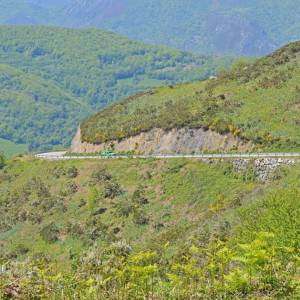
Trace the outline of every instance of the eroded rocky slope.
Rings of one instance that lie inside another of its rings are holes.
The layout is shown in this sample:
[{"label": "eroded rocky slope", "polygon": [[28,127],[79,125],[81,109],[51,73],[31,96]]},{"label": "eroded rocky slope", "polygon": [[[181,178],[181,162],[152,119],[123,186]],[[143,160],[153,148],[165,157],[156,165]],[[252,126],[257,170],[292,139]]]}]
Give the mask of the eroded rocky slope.
[{"label": "eroded rocky slope", "polygon": [[94,144],[82,141],[80,128],[77,133],[72,143],[71,151],[77,153],[93,153],[112,148],[117,152],[132,152],[146,154],[175,154],[179,153],[184,154],[188,154],[199,153],[205,151],[228,151],[233,149],[241,151],[251,150],[252,146],[250,142],[245,143],[231,134],[222,135],[210,130],[206,131],[202,129],[193,129],[185,128],[177,129],[175,128],[169,131],[158,128],[156,128],[149,131],[128,138],[120,141],[116,140],[110,141],[106,143]]}]

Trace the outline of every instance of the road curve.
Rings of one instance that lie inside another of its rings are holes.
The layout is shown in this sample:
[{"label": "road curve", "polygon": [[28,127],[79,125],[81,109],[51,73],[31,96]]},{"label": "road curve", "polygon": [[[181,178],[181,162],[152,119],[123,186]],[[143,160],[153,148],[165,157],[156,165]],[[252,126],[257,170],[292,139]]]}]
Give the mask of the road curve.
[{"label": "road curve", "polygon": [[[143,159],[152,158],[160,159],[183,158],[187,158],[208,159],[217,159],[232,158],[236,159],[240,158],[244,159],[251,158],[300,158],[300,153],[237,153],[233,154],[225,153],[218,154],[203,154],[185,155],[181,154],[169,155],[117,155],[109,159]],[[50,152],[37,154],[34,156],[39,159],[50,160],[77,160],[104,159],[108,159],[108,157],[94,156],[89,156],[88,154],[85,156],[70,156],[66,155],[66,152]]]}]

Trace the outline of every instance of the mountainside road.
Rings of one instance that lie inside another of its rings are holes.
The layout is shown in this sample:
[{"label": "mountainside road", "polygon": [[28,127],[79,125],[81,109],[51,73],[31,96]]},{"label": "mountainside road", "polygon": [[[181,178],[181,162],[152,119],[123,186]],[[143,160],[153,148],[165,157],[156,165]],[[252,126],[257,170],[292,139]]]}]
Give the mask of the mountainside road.
[{"label": "mountainside road", "polygon": [[244,153],[230,154],[226,153],[222,154],[223,153],[217,154],[205,154],[185,155],[181,154],[171,155],[117,155],[111,158],[98,156],[88,156],[90,155],[82,156],[67,156],[65,152],[50,152],[46,153],[36,154],[35,157],[39,159],[52,160],[64,160],[81,159],[79,160],[86,159],[143,159],[152,158],[163,159],[168,158],[166,159],[177,158],[187,158],[210,159],[236,158],[236,159],[240,158],[244,159],[251,158],[300,158],[300,153]]}]

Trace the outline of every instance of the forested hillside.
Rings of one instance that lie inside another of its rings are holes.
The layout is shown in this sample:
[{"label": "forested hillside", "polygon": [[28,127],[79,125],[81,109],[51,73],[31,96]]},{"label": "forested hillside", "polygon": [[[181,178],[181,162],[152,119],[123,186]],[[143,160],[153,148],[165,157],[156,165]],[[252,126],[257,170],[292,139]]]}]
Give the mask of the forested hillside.
[{"label": "forested hillside", "polygon": [[0,296],[24,299],[121,299],[187,299],[192,297],[203,299],[217,299],[220,295],[224,299],[296,299],[299,292],[299,239],[299,182],[300,170],[299,166],[277,169],[268,183],[257,182],[251,162],[244,170],[238,171],[231,162],[202,162],[195,160],[176,159],[168,160],[122,160],[47,162],[28,159],[16,159],[0,171],[0,265],[4,265],[0,277]]},{"label": "forested hillside", "polygon": [[0,117],[1,121],[0,126],[0,136],[5,139],[13,141],[20,144],[27,144],[36,149],[40,147],[50,148],[55,145],[66,145],[69,141],[69,136],[73,133],[77,123],[85,117],[91,110],[87,104],[81,99],[74,96],[53,83],[42,78],[16,69],[7,65],[0,65]]},{"label": "forested hillside", "polygon": [[74,0],[52,1],[18,0],[1,0],[0,5],[0,24],[43,24],[79,27],[95,27],[104,28],[127,35],[129,37],[147,42],[160,44],[200,53],[251,55],[263,55],[289,42],[300,39],[300,28],[299,18],[300,8],[298,0],[221,0],[190,0],[186,1],[174,0],[154,0],[150,1],[142,0],[100,0],[80,1]]},{"label": "forested hillside", "polygon": [[82,141],[97,144],[109,141],[125,139],[156,128],[167,130],[174,128],[202,128],[206,130],[210,129],[221,134],[231,134],[247,142],[251,142],[261,151],[300,151],[300,140],[299,131],[300,127],[299,110],[300,89],[299,85],[300,71],[299,65],[300,41],[286,46],[270,55],[251,63],[238,62],[229,72],[220,72],[217,79],[159,88],[148,93],[129,98],[102,111],[82,123],[81,127]]},{"label": "forested hillside", "polygon": [[54,146],[68,146],[71,139],[80,121],[91,114],[91,110],[98,110],[119,98],[152,88],[156,86],[204,78],[214,73],[218,68],[227,66],[231,60],[195,55],[161,47],[150,46],[137,42],[131,41],[124,37],[111,33],[95,29],[78,30],[43,27],[0,27],[0,88],[0,114],[1,118],[0,131],[0,138],[4,138],[15,142],[29,145],[31,149],[49,149]]}]

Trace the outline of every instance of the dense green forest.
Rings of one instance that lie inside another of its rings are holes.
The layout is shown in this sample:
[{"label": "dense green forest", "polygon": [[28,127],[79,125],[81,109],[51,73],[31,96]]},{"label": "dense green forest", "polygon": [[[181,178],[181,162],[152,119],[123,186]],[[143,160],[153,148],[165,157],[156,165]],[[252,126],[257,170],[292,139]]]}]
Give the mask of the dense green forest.
[{"label": "dense green forest", "polygon": [[13,141],[19,144],[26,144],[30,145],[30,149],[46,148],[50,148],[56,145],[67,145],[77,125],[91,110],[89,106],[81,99],[74,97],[71,93],[66,91],[53,83],[49,80],[45,80],[38,76],[27,73],[6,65],[0,65],[0,117],[1,121],[0,126],[0,136],[7,140]]},{"label": "dense green forest", "polygon": [[300,140],[299,131],[300,127],[299,110],[300,84],[299,86],[300,70],[299,65],[300,41],[282,48],[270,55],[251,63],[239,62],[228,72],[224,71],[220,72],[217,78],[193,83],[159,88],[151,92],[131,97],[109,107],[90,118],[81,124],[82,140],[92,143],[100,143],[115,140],[119,140],[148,131],[153,128],[171,129],[184,127],[209,129],[224,134],[229,133],[244,140],[253,142],[259,150],[291,151],[300,149]]},{"label": "dense green forest", "polygon": [[1,119],[0,130],[0,137],[15,142],[29,145],[30,149],[49,149],[53,147],[68,146],[80,121],[91,114],[94,109],[98,110],[122,97],[162,85],[204,78],[215,73],[218,68],[228,66],[232,59],[225,59],[195,55],[161,47],[149,46],[112,33],[94,29],[79,30],[44,27],[0,27],[0,115]]},{"label": "dense green forest", "polygon": [[268,53],[286,43],[300,39],[300,32],[299,17],[300,9],[298,0],[213,0],[188,0],[184,1],[176,0],[124,0],[120,1],[104,0],[93,0],[85,1],[63,0],[58,1],[54,0],[0,0],[0,24],[18,25],[20,24],[72,26],[77,27],[94,27],[105,28],[125,35],[134,39],[200,53],[247,55],[260,55]]},{"label": "dense green forest", "polygon": [[49,162],[35,160],[28,158],[20,158],[8,163],[0,173],[0,265],[2,265],[0,277],[0,297],[27,299],[191,299],[296,299],[299,294],[299,257],[300,253],[299,240],[299,182],[300,170],[299,165],[277,169],[268,182],[263,183],[256,180],[252,164],[242,171],[237,171],[230,162],[205,162],[184,159],[162,160],[124,160]]}]

